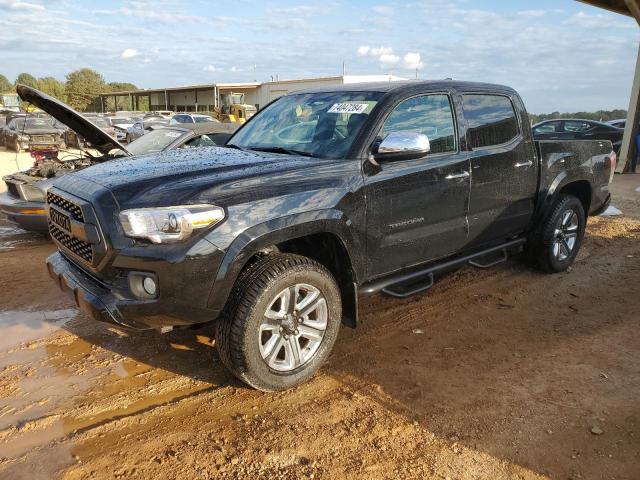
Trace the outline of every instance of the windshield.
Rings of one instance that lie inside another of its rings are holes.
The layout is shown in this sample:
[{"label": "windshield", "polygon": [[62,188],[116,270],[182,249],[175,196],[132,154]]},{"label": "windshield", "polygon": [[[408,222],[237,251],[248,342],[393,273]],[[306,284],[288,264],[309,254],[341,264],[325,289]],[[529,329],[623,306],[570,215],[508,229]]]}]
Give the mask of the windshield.
[{"label": "windshield", "polygon": [[52,123],[50,119],[38,118],[30,118],[26,119],[26,126],[24,118],[20,118],[15,120],[15,125],[17,130],[30,129],[52,129]]},{"label": "windshield", "polygon": [[109,123],[105,118],[101,117],[96,117],[90,120],[93,124],[101,128],[106,128],[111,127]]},{"label": "windshield", "polygon": [[230,140],[229,145],[255,150],[274,151],[281,153],[301,154],[323,158],[344,158],[369,115],[383,94],[378,92],[330,92],[292,95],[284,96],[258,113]]},{"label": "windshield", "polygon": [[158,152],[163,150],[172,143],[182,136],[184,132],[166,128],[159,129],[153,130],[128,144],[127,149],[131,154],[136,155]]},{"label": "windshield", "polygon": [[206,116],[193,116],[195,123],[203,123],[212,122],[214,121],[212,117]]},{"label": "windshield", "polygon": [[114,125],[132,124],[137,120],[133,118],[123,117],[111,117],[111,124]]}]

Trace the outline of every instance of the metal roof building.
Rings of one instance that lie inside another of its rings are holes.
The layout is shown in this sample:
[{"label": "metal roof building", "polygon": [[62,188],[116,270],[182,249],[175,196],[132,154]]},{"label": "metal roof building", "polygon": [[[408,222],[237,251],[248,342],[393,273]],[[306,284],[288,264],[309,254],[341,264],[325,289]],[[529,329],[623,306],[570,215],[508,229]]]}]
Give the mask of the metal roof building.
[{"label": "metal roof building", "polygon": [[[640,120],[640,48],[636,61],[635,74],[629,103],[628,112],[624,136],[617,169],[618,174],[627,171],[635,171],[637,154],[634,140],[639,131],[638,124]],[[640,26],[640,0],[578,0],[583,3],[635,18],[635,19]]]}]

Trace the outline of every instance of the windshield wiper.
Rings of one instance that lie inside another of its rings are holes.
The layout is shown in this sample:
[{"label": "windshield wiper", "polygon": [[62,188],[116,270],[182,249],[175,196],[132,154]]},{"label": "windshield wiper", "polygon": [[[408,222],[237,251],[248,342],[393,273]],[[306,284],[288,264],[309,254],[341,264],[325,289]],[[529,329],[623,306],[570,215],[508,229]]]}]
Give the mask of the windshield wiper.
[{"label": "windshield wiper", "polygon": [[222,146],[226,148],[228,148],[237,149],[242,151],[246,151],[247,149],[238,145],[234,144],[226,144]]},{"label": "windshield wiper", "polygon": [[271,147],[253,147],[249,149],[262,152],[277,153],[282,153],[292,155],[296,155],[308,157],[317,157],[316,155],[310,152],[286,148],[278,146]]}]

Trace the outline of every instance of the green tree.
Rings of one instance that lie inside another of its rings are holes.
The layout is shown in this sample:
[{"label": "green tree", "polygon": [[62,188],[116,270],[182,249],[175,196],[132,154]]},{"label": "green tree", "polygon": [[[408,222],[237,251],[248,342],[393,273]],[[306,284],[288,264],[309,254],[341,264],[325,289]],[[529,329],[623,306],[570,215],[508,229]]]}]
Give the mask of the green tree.
[{"label": "green tree", "polygon": [[30,87],[37,88],[37,79],[32,75],[28,73],[21,73],[17,76],[15,84],[22,84]]},{"label": "green tree", "polygon": [[44,77],[37,80],[37,88],[43,92],[56,98],[63,102],[67,102],[66,101],[65,85],[61,82],[53,77]]},{"label": "green tree", "polygon": [[80,111],[100,111],[101,106],[99,94],[107,92],[108,88],[104,81],[103,77],[97,72],[88,68],[85,68],[68,73],[66,77],[65,91],[67,99],[67,103],[73,108]]},{"label": "green tree", "polygon": [[0,74],[0,93],[7,93],[12,92],[14,91],[14,87],[5,76]]}]

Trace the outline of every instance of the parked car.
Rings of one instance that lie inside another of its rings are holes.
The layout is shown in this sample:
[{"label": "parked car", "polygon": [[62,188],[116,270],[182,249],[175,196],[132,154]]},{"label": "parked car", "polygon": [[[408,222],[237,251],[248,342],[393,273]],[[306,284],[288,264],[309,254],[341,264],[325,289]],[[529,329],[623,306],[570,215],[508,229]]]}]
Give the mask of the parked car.
[{"label": "parked car", "polygon": [[109,117],[109,121],[114,130],[115,138],[120,142],[126,142],[127,133],[127,129],[133,126],[137,121],[141,121],[143,119],[140,117],[117,117]]},{"label": "parked car", "polygon": [[545,272],[563,272],[573,263],[581,245],[587,217],[606,209],[616,158],[610,141],[534,141],[526,110],[518,94],[510,87],[442,80],[436,82],[390,82],[326,87],[288,94],[268,105],[239,129],[223,148],[180,150],[103,163],[58,180],[48,193],[50,232],[59,251],[46,260],[51,277],[93,318],[127,328],[165,330],[215,320],[215,342],[224,364],[241,380],[261,390],[284,390],[309,379],[328,358],[342,322],[356,327],[358,296],[381,292],[401,298],[429,290],[436,274],[466,263],[485,268],[505,259],[508,253],[525,247],[528,258]]},{"label": "parked car", "polygon": [[165,119],[161,117],[155,117],[155,118],[136,121],[131,127],[127,128],[125,140],[129,143],[141,137],[150,131],[154,128],[160,126],[164,126],[169,124],[169,120]]},{"label": "parked car", "polygon": [[127,151],[134,155],[139,155],[171,150],[179,148],[195,148],[213,146],[223,146],[237,128],[237,125],[209,122],[205,123],[172,125],[162,125],[152,128],[150,132],[127,145]]},{"label": "parked car", "polygon": [[174,115],[174,111],[152,111],[154,112],[149,112],[144,116],[147,117],[160,117],[169,119]]},{"label": "parked car", "polygon": [[215,122],[222,123],[216,119],[209,115],[199,114],[175,113],[171,119],[171,124],[182,123],[186,124],[193,123]]},{"label": "parked car", "polygon": [[[115,138],[115,130],[108,117],[94,115],[90,116],[85,114],[85,118],[104,131],[110,136]],[[67,128],[64,133],[64,138],[65,142],[68,147],[85,148],[89,145],[86,140],[78,135],[74,130]]]},{"label": "parked car", "polygon": [[126,146],[119,143],[103,129],[97,126],[94,118],[89,119],[75,112],[62,103],[35,90],[22,87],[17,90],[24,98],[46,110],[59,119],[64,119],[85,142],[101,154],[97,157],[85,153],[64,161],[46,161],[35,165],[26,171],[7,175],[3,179],[7,187],[7,192],[0,195],[0,211],[6,215],[9,220],[26,230],[44,232],[48,232],[45,200],[47,191],[56,179],[95,164],[123,156],[140,155],[179,148],[190,148],[224,144],[237,127],[233,125],[211,123],[165,127],[165,131],[152,132]]},{"label": "parked car", "polygon": [[589,120],[565,119],[555,119],[541,122],[533,126],[533,132],[535,140],[604,140],[611,141],[617,154],[619,153],[624,133],[624,129],[619,128],[605,123]]},{"label": "parked car", "polygon": [[41,118],[29,115],[27,116],[20,116],[12,118],[3,129],[2,135],[4,146],[12,149],[16,152],[23,150],[52,149],[64,149],[65,145],[63,137],[63,130],[53,125],[51,119],[47,118]]},{"label": "parked car", "polygon": [[620,128],[624,130],[626,125],[626,119],[616,119],[618,120],[613,120],[606,122],[609,125],[616,127],[616,128]]}]

